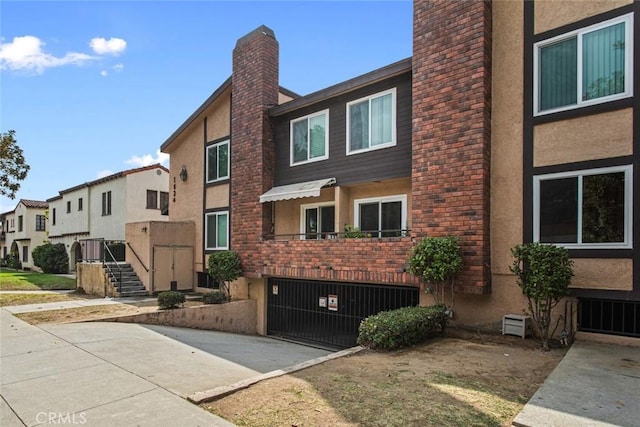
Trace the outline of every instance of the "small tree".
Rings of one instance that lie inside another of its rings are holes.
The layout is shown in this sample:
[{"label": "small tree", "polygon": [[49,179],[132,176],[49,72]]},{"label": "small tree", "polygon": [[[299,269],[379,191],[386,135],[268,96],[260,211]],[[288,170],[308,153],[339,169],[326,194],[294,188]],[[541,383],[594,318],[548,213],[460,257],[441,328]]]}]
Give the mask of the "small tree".
[{"label": "small tree", "polygon": [[229,287],[231,282],[239,278],[242,272],[240,260],[239,256],[233,251],[225,250],[227,251],[218,251],[209,255],[208,264],[208,271],[210,276],[220,284],[221,291],[230,299]]},{"label": "small tree", "polygon": [[61,243],[53,244],[47,242],[35,248],[32,253],[34,264],[42,269],[46,273],[68,273],[69,258],[66,252],[65,245]]},{"label": "small tree", "polygon": [[444,294],[446,286],[451,286],[452,294],[455,275],[462,270],[463,264],[458,239],[454,236],[448,236],[444,237],[426,237],[417,245],[413,249],[409,261],[409,272],[414,275],[421,278],[427,287],[431,285],[434,298],[437,304],[444,305]]},{"label": "small tree", "polygon": [[14,130],[0,133],[0,195],[4,195],[13,200],[20,187],[20,182],[25,179],[30,168],[26,162],[22,150],[17,143]]},{"label": "small tree", "polygon": [[552,319],[552,311],[564,296],[569,295],[570,291],[569,287],[573,274],[573,261],[569,259],[568,250],[564,248],[553,245],[538,243],[528,243],[522,245],[518,245],[511,249],[514,260],[510,269],[517,277],[517,281],[528,301],[528,313],[532,318],[539,332],[542,346],[545,351],[549,351],[549,341],[553,336],[561,319],[559,317],[554,329],[550,330]]}]

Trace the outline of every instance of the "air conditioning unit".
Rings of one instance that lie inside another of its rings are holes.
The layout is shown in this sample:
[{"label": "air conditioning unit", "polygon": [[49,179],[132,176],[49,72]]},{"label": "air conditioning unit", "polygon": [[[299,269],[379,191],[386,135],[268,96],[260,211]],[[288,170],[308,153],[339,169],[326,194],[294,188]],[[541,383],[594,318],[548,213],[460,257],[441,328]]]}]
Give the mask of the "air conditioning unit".
[{"label": "air conditioning unit", "polygon": [[531,316],[521,315],[509,314],[503,316],[503,322],[502,331],[503,335],[514,335],[522,337],[524,339],[530,331]]}]

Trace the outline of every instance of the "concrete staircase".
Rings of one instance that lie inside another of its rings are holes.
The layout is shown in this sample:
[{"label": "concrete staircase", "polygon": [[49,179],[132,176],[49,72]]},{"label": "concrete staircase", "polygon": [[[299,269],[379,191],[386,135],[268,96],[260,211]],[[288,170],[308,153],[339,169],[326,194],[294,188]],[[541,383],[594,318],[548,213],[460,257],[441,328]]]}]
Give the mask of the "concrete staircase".
[{"label": "concrete staircase", "polygon": [[146,296],[150,295],[130,264],[126,263],[105,263],[105,272],[110,282],[114,287],[116,294],[120,297]]}]

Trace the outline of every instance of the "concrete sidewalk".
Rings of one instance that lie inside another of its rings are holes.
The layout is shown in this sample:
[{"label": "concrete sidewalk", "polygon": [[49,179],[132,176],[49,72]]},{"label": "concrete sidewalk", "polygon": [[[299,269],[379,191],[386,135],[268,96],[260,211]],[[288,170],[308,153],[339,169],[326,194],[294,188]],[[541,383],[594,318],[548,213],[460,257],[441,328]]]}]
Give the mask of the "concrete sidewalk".
[{"label": "concrete sidewalk", "polygon": [[30,325],[13,316],[8,309],[0,309],[0,424],[4,427],[55,423],[48,418],[57,417],[57,424],[74,421],[90,426],[156,426],[160,425],[193,426],[228,426],[232,424],[203,410],[185,399],[189,396],[259,377],[265,373],[324,356],[331,352],[267,338],[181,328],[105,322]]},{"label": "concrete sidewalk", "polygon": [[519,427],[596,427],[613,426],[636,427],[640,425],[640,347],[584,341],[576,341],[558,365],[513,421],[513,425]]}]

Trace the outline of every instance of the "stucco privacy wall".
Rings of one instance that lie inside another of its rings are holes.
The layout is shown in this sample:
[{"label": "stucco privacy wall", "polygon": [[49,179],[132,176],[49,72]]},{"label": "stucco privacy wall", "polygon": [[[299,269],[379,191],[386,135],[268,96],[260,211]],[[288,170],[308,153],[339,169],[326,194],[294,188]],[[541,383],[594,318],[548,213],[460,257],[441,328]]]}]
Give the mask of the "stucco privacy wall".
[{"label": "stucco privacy wall", "polygon": [[152,312],[114,318],[110,320],[116,322],[151,324],[220,331],[245,334],[256,334],[256,300],[245,300],[221,304],[205,305]]},{"label": "stucco privacy wall", "polygon": [[629,4],[633,3],[633,0],[565,0],[561,1],[555,0],[536,0],[534,11],[534,32],[537,34],[592,16]]},{"label": "stucco privacy wall", "polygon": [[633,151],[633,109],[629,108],[624,110],[620,110],[538,125],[534,129],[534,166],[536,167],[591,160],[632,155]]},{"label": "stucco privacy wall", "polygon": [[623,290],[628,291],[633,290],[633,263],[631,259],[574,259],[574,270],[575,276],[572,278],[571,287],[575,288],[592,289]]},{"label": "stucco privacy wall", "polygon": [[[153,250],[154,246],[183,246],[194,247],[195,233],[195,223],[192,221],[174,221],[170,222],[160,221],[145,221],[126,224],[126,240],[128,244],[126,248],[126,260],[130,263],[149,292],[156,291],[154,272],[157,268],[163,267],[154,265]],[[133,254],[134,250],[137,255]]]},{"label": "stucco privacy wall", "polygon": [[116,293],[114,288],[108,281],[101,263],[77,263],[76,279],[78,288],[82,288],[87,294],[103,297],[115,297]]}]

